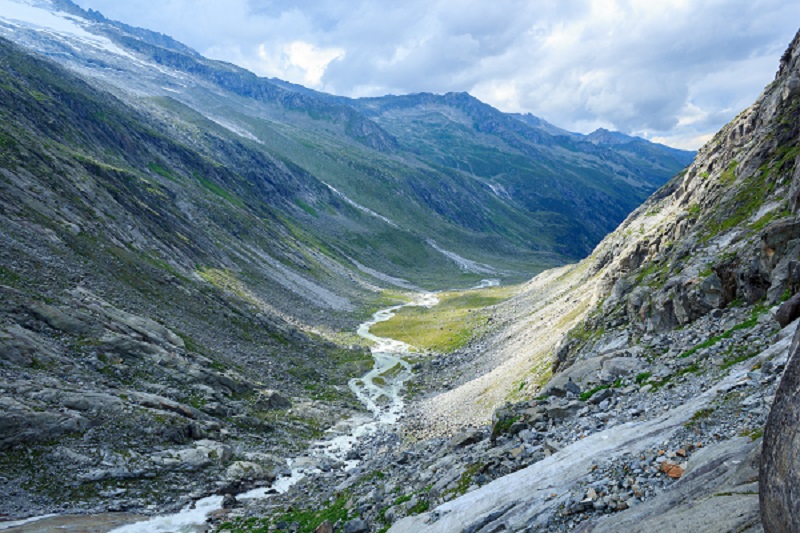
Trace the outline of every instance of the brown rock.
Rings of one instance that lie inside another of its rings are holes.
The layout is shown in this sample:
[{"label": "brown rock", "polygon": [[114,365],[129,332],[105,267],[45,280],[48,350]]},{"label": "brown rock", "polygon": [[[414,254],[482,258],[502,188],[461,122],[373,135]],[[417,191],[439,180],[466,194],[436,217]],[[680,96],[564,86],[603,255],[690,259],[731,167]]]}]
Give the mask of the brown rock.
[{"label": "brown rock", "polygon": [[320,524],[315,530],[315,533],[334,533],[333,525],[332,525],[330,521],[326,520]]},{"label": "brown rock", "polygon": [[670,477],[675,479],[679,479],[683,474],[685,469],[681,466],[670,462],[671,461],[664,461],[661,465],[661,470],[665,473]]},{"label": "brown rock", "polygon": [[668,476],[674,479],[680,479],[684,473],[685,469],[681,466],[679,465],[674,465],[667,473]]}]

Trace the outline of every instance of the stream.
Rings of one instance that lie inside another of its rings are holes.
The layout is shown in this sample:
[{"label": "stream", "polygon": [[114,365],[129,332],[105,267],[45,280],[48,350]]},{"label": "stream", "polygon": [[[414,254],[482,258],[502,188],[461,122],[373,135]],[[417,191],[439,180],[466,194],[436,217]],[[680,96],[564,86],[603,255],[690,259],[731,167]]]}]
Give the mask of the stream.
[{"label": "stream", "polygon": [[[340,422],[328,431],[325,438],[311,443],[305,455],[286,461],[291,474],[277,479],[270,487],[256,489],[236,495],[237,500],[244,501],[249,499],[266,498],[275,493],[284,493],[306,476],[321,472],[318,466],[322,461],[344,464],[345,471],[358,465],[359,459],[348,459],[348,454],[359,441],[397,423],[403,414],[405,406],[401,393],[405,383],[412,375],[411,365],[401,356],[413,350],[412,346],[394,339],[379,337],[369,332],[372,325],[391,319],[397,310],[409,306],[432,307],[440,301],[436,293],[420,293],[410,302],[379,310],[357,328],[357,334],[372,343],[373,369],[360,378],[351,379],[348,386],[369,412]],[[221,508],[223,497],[215,495],[200,499],[175,514],[154,517],[140,521],[141,516],[127,515],[123,518],[114,514],[79,517],[49,516],[14,522],[0,523],[0,531],[9,530],[15,533],[36,533],[56,529],[67,532],[90,531],[118,533],[191,533],[205,531],[206,518],[211,513]],[[498,285],[500,280],[483,280],[475,289]],[[68,518],[77,528],[63,527]],[[120,527],[114,527],[121,522],[131,522]],[[122,520],[114,522],[115,517]]]}]

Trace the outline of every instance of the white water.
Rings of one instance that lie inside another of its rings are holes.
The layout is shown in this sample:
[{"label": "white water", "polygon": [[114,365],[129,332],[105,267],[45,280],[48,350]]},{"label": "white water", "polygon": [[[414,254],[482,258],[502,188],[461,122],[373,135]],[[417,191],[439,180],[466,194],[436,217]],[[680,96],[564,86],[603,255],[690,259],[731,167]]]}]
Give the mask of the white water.
[{"label": "white water", "polygon": [[[351,379],[348,386],[369,411],[370,415],[361,415],[342,422],[329,431],[326,438],[312,443],[306,455],[287,462],[292,475],[277,479],[270,488],[260,488],[238,495],[239,500],[263,498],[275,493],[284,493],[306,476],[321,472],[317,466],[320,460],[328,459],[343,465],[345,469],[354,468],[360,461],[346,457],[360,439],[376,434],[381,428],[395,424],[402,415],[405,405],[400,393],[405,383],[412,376],[411,365],[400,356],[413,351],[413,347],[403,342],[373,335],[369,330],[374,324],[388,320],[402,307],[411,306],[432,307],[438,303],[438,297],[432,293],[422,293],[414,301],[376,312],[369,321],[362,323],[357,330],[357,334],[373,343],[371,350],[375,362],[373,369],[360,378]],[[211,496],[200,500],[176,514],[157,517],[115,529],[110,533],[189,533],[197,531],[204,525],[208,514],[221,508],[222,496]],[[481,287],[494,285],[496,280],[483,280]]]},{"label": "white water", "polygon": [[[369,411],[369,415],[361,415],[342,422],[330,430],[326,438],[312,443],[305,455],[286,462],[291,474],[276,480],[271,487],[256,489],[236,496],[238,500],[265,498],[276,493],[284,493],[305,477],[320,472],[318,465],[320,460],[328,460],[342,465],[346,469],[354,468],[360,461],[347,458],[348,453],[361,439],[375,434],[382,428],[393,425],[401,418],[405,405],[400,393],[405,383],[411,376],[411,365],[400,356],[413,351],[413,347],[397,340],[375,336],[369,330],[376,323],[388,320],[402,307],[411,306],[432,307],[440,301],[435,293],[421,293],[414,301],[375,312],[370,320],[360,325],[356,333],[374,344],[371,350],[375,363],[373,369],[363,376],[350,381],[349,387]],[[209,514],[221,508],[222,496],[210,496],[197,501],[177,513],[153,518],[114,529],[110,533],[193,533],[205,530],[205,523]],[[47,515],[16,522],[0,523],[0,530],[37,522],[57,515]],[[499,279],[485,279],[473,288],[477,289],[499,285]],[[95,517],[86,516],[86,524],[91,523]]]}]

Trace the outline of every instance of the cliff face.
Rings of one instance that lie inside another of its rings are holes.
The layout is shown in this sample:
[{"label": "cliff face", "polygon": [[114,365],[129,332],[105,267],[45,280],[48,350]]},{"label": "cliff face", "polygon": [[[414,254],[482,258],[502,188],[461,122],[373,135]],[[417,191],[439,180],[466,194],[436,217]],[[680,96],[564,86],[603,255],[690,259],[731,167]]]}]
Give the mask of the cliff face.
[{"label": "cliff face", "polygon": [[[772,306],[797,292],[800,225],[797,215],[800,173],[797,161],[800,154],[800,71],[796,39],[783,57],[775,80],[755,103],[744,111],[700,150],[694,162],[636,211],[596,249],[589,261],[589,275],[598,278],[597,297],[603,300],[582,328],[589,333],[630,326],[635,336],[666,332],[685,326],[714,311],[761,302]],[[592,353],[574,334],[560,348],[554,366],[557,370]]]}]

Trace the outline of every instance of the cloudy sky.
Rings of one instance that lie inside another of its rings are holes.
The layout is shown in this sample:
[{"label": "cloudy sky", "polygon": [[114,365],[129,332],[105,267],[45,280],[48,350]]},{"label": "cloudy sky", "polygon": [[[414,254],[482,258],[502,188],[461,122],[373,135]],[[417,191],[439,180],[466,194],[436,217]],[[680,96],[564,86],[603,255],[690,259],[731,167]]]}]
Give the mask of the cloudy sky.
[{"label": "cloudy sky", "polygon": [[566,129],[587,133],[600,126],[693,150],[753,101],[773,78],[780,58],[800,25],[800,3],[796,0],[229,0],[75,0],[81,7],[97,9],[108,17],[169,34],[207,56],[236,63],[260,75],[284,79],[330,93],[355,97],[424,92],[466,91],[506,112],[530,112]]}]

